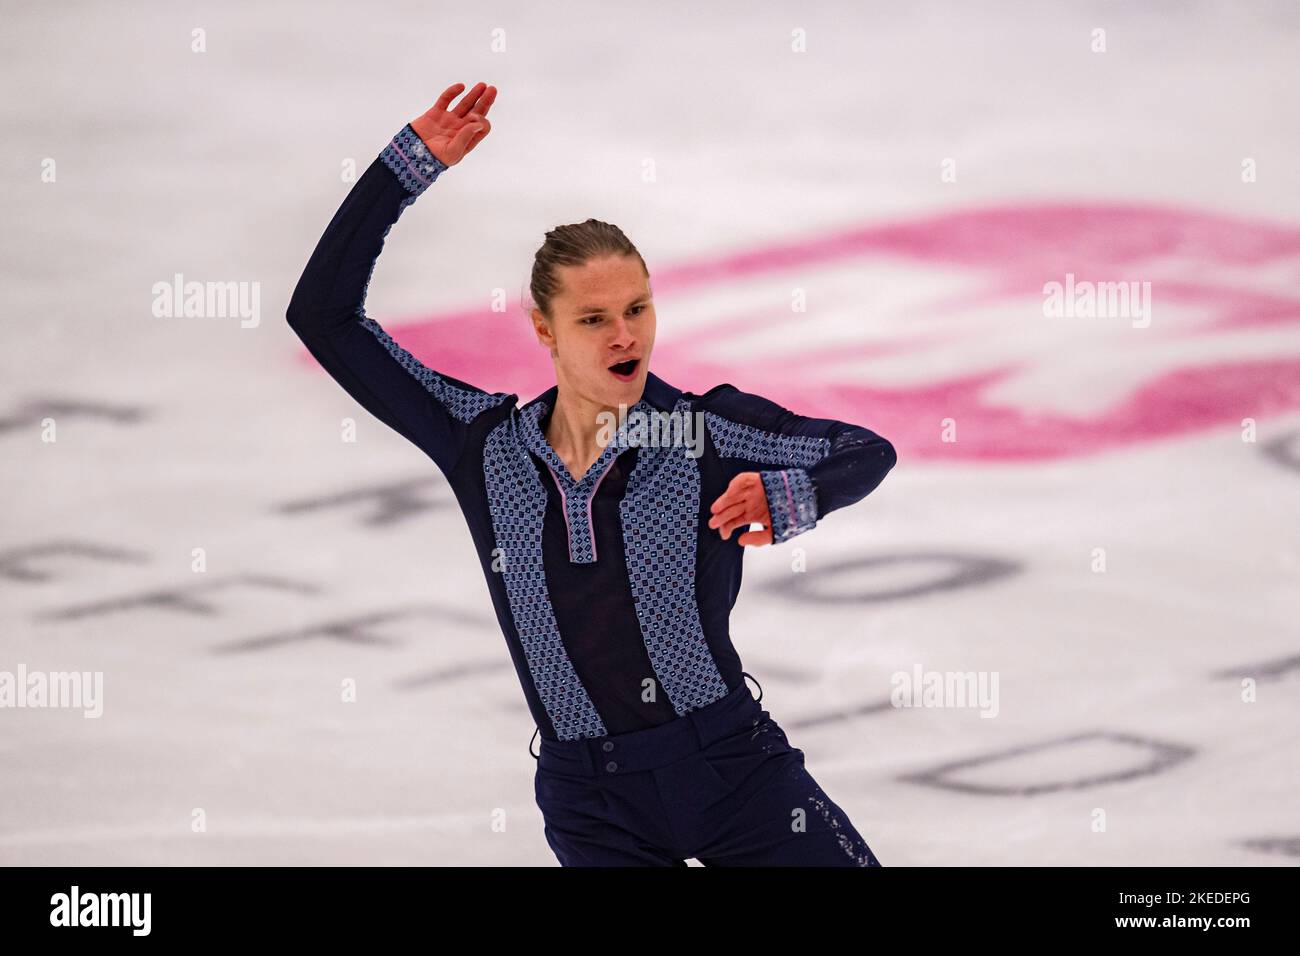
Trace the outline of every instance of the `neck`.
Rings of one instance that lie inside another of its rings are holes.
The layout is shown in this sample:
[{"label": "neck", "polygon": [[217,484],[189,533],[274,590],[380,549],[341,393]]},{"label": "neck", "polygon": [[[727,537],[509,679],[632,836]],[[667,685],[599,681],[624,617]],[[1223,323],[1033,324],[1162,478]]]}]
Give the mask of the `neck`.
[{"label": "neck", "polygon": [[[555,404],[546,427],[545,436],[552,447],[568,465],[576,463],[570,470],[575,480],[581,478],[587,468],[599,458],[604,448],[599,439],[609,437],[608,423],[620,421],[620,408],[591,400],[570,389],[566,389],[562,383],[558,387]],[[636,404],[635,400],[627,403],[629,409]]]}]

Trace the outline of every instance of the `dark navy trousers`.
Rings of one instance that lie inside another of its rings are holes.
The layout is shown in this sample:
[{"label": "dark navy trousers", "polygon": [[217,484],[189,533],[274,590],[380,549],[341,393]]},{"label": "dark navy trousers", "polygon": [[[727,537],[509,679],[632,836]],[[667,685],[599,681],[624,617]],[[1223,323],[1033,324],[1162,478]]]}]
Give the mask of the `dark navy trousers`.
[{"label": "dark navy trousers", "polygon": [[665,724],[628,733],[566,741],[541,740],[534,790],[549,845],[563,866],[684,866],[690,857],[707,866],[881,866],[864,839],[805,769],[803,752],[791,746],[785,733],[743,684],[721,699]]}]

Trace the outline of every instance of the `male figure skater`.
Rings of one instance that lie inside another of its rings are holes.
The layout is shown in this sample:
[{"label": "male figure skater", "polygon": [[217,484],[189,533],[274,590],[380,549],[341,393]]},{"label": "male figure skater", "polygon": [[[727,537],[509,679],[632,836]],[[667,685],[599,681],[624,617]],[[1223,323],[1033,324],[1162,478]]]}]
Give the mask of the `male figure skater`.
[{"label": "male figure skater", "polygon": [[548,843],[563,865],[683,865],[691,857],[706,865],[880,865],[864,839],[804,768],[804,756],[749,691],[727,625],[741,582],[744,547],[784,542],[874,490],[897,460],[891,443],[864,427],[801,415],[724,383],[699,394],[679,390],[649,371],[657,323],[646,264],[621,229],[593,219],[549,231],[534,260],[531,285],[533,330],[555,365],[556,385],[520,407],[515,394],[491,393],[426,367],[364,313],[365,292],[385,238],[403,210],[487,137],[496,88],[479,82],[453,106],[463,83],[446,88],[433,108],[401,129],[350,190],[310,258],[289,305],[287,321],[324,368],[367,410],[423,450],[446,476],[468,523],[504,636],[541,738],[534,785]]}]

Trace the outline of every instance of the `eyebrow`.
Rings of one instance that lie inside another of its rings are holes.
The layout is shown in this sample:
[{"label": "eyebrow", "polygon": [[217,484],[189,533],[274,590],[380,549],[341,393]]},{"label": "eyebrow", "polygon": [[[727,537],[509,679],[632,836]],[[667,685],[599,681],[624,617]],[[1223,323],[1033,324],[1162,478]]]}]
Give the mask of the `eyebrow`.
[{"label": "eyebrow", "polygon": [[[603,306],[587,306],[576,310],[582,314],[595,313],[602,313],[605,311]],[[629,308],[635,305],[649,300],[649,295],[641,295],[629,302],[625,308]]]}]

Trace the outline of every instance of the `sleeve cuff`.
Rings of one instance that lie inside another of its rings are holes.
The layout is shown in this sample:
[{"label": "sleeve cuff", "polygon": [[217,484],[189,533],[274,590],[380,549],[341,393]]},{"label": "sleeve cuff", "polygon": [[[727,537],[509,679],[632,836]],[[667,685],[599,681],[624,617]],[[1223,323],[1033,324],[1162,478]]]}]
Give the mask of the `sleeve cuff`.
[{"label": "sleeve cuff", "polygon": [[448,167],[435,157],[408,123],[393,138],[380,154],[380,158],[393,172],[406,190],[411,194],[410,199],[418,197]]},{"label": "sleeve cuff", "polygon": [[772,522],[773,544],[777,544],[815,527],[818,517],[816,491],[808,472],[800,467],[790,469],[759,472],[765,490]]}]

